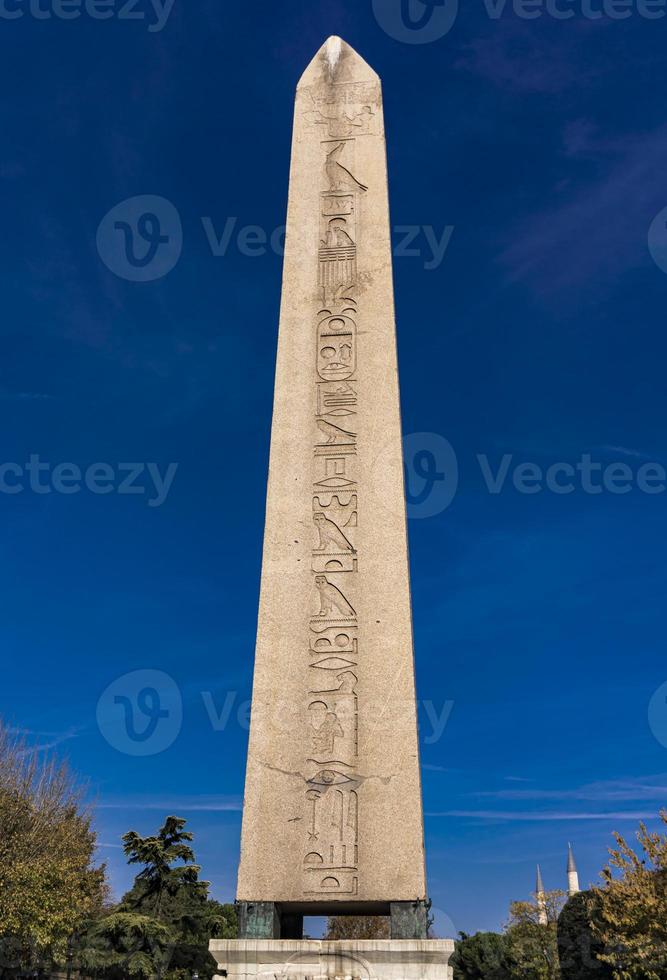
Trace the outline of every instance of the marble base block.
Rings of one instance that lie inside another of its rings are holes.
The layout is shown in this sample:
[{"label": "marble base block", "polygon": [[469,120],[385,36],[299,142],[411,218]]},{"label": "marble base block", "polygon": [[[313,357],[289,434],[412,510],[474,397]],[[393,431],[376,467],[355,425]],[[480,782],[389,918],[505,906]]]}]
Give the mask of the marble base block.
[{"label": "marble base block", "polygon": [[451,980],[453,975],[448,963],[454,951],[454,942],[450,940],[366,940],[344,941],[306,940],[212,940],[209,949],[218,966],[218,977],[236,980],[336,980]]}]

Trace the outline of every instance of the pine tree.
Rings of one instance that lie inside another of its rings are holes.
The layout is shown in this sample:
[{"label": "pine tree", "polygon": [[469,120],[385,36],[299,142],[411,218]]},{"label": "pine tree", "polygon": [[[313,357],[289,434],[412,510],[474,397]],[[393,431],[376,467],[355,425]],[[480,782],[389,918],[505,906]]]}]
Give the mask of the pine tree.
[{"label": "pine tree", "polygon": [[79,961],[82,969],[112,980],[126,976],[175,980],[187,980],[196,972],[203,978],[212,976],[216,965],[208,952],[208,942],[212,937],[233,938],[237,935],[236,911],[233,906],[218,903],[208,898],[209,882],[199,880],[200,869],[191,846],[193,835],[185,829],[185,819],[169,816],[155,836],[143,837],[131,830],[122,838],[128,863],[143,866],[132,887],[119,904],[100,920],[91,924],[82,940]]},{"label": "pine tree", "polygon": [[461,932],[457,941],[454,955],[450,961],[453,972],[454,980],[511,980],[512,976],[508,954],[508,944],[506,936],[496,933],[487,932],[470,935]]}]

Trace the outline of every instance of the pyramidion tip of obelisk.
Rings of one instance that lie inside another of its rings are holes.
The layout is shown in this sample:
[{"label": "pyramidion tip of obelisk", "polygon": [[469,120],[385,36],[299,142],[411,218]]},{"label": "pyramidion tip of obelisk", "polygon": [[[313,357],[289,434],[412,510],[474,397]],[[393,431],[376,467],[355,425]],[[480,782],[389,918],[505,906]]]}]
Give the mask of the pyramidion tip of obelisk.
[{"label": "pyramidion tip of obelisk", "polygon": [[299,81],[298,88],[323,82],[331,84],[339,82],[351,82],[378,81],[378,75],[352,47],[340,37],[332,35],[325,42],[316,54]]}]

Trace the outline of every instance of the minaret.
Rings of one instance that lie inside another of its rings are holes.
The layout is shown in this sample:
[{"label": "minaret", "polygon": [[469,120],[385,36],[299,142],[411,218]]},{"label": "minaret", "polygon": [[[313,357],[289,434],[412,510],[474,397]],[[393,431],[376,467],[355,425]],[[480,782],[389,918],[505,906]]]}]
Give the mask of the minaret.
[{"label": "minaret", "polygon": [[547,910],[546,895],[540,866],[538,864],[537,868],[536,891],[536,895],[538,910],[538,923],[543,926],[548,926],[548,915]]},{"label": "minaret", "polygon": [[579,878],[578,871],[571,843],[568,845],[568,857],[567,870],[568,892],[569,897],[572,897],[580,892]]}]

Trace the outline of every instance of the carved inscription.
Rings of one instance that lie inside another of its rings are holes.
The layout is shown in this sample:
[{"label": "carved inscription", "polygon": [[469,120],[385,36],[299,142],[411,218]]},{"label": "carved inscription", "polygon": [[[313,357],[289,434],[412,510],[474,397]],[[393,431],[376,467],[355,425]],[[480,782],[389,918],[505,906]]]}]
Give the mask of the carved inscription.
[{"label": "carved inscription", "polygon": [[303,866],[303,890],[306,895],[351,897],[359,893],[359,814],[358,739],[359,687],[364,658],[360,655],[357,600],[359,576],[363,561],[357,545],[360,509],[358,486],[359,416],[361,409],[359,397],[358,305],[354,295],[358,282],[358,245],[361,202],[367,188],[356,175],[354,139],[372,131],[378,94],[372,86],[345,85],[332,96],[329,91],[311,93],[312,105],[306,112],[306,130],[320,133],[322,168],[319,223],[318,284],[323,305],[313,323],[315,406],[313,437],[312,557],[313,593],[307,648],[309,736],[307,740]]},{"label": "carved inscription", "polygon": [[322,127],[323,131],[329,136],[335,138],[344,138],[352,136],[365,135],[370,134],[375,113],[371,105],[364,105],[360,110],[350,109],[340,106],[317,108],[307,114],[307,123],[312,128]]},{"label": "carved inscription", "polygon": [[312,131],[320,131],[324,137],[339,138],[357,137],[371,134],[375,131],[374,125],[377,114],[377,107],[381,101],[381,94],[379,86],[373,83],[342,83],[333,87],[327,86],[315,87],[310,90],[310,107],[305,114],[306,128]]},{"label": "carved inscription", "polygon": [[346,164],[349,153],[345,154],[346,149],[355,142],[352,140],[335,143],[332,148],[327,149],[325,169],[329,184],[329,192],[354,191],[366,191],[369,189],[355,177]]},{"label": "carved inscription", "polygon": [[356,324],[349,316],[329,316],[322,320],[318,327],[317,368],[320,379],[328,381],[341,381],[349,379],[354,373],[356,368]]}]

